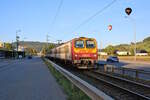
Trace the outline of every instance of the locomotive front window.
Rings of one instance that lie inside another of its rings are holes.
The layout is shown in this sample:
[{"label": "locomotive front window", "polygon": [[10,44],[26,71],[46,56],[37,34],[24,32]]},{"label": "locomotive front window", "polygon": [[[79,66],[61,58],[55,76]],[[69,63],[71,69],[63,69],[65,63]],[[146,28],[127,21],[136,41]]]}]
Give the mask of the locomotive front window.
[{"label": "locomotive front window", "polygon": [[86,47],[89,48],[94,48],[95,46],[95,42],[90,40],[87,40],[86,43]]},{"label": "locomotive front window", "polygon": [[80,40],[77,40],[75,43],[75,47],[78,48],[84,48],[84,41]]}]

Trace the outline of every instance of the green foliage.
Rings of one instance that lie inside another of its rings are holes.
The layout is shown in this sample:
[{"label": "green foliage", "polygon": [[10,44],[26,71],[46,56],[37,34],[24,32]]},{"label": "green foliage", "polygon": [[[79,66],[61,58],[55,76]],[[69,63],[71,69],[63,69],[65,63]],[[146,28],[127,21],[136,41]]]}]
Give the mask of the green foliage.
[{"label": "green foliage", "polygon": [[[129,44],[131,45],[127,44],[122,44],[114,46],[108,45],[110,46],[108,46],[104,49],[102,50],[108,53],[110,55],[114,54],[114,51],[118,50],[121,51],[128,51],[132,54],[130,55],[134,55],[134,45],[135,47],[134,43]],[[144,42],[137,42],[136,45],[136,50],[141,51],[139,50],[144,50],[148,52],[150,55],[150,37],[146,38],[142,41]]]},{"label": "green foliage", "polygon": [[46,54],[46,48],[44,46],[41,51],[43,53],[41,54]]},{"label": "green foliage", "polygon": [[55,47],[55,45],[53,44],[49,44],[48,47],[49,50]]},{"label": "green foliage", "polygon": [[[38,52],[40,52],[45,45],[46,47],[47,43],[45,42],[41,42],[27,41],[19,41],[19,45],[22,46],[24,46],[26,48],[32,48],[36,50]],[[56,44],[50,43],[48,43],[48,45],[52,44],[54,45]],[[14,42],[13,45],[16,45],[16,42]]]},{"label": "green foliage", "polygon": [[129,49],[129,45],[127,44],[121,44],[114,47],[114,48],[120,51],[127,51]]},{"label": "green foliage", "polygon": [[8,50],[12,50],[12,44],[10,43],[4,43],[4,48],[6,48]]},{"label": "green foliage", "polygon": [[26,55],[37,55],[37,51],[33,48],[25,48]]},{"label": "green foliage", "polygon": [[49,53],[51,49],[55,47],[55,45],[53,44],[49,44],[44,46],[43,46],[42,50],[41,50],[43,54],[45,54]]},{"label": "green foliage", "polygon": [[134,53],[134,46],[132,44],[130,47],[129,45],[129,50],[128,50],[131,54],[133,57]]},{"label": "green foliage", "polygon": [[116,50],[114,46],[110,45],[103,50],[109,54],[109,55],[113,55],[115,51]]},{"label": "green foliage", "polygon": [[144,39],[143,42],[149,42],[150,41],[150,37],[148,37]]}]

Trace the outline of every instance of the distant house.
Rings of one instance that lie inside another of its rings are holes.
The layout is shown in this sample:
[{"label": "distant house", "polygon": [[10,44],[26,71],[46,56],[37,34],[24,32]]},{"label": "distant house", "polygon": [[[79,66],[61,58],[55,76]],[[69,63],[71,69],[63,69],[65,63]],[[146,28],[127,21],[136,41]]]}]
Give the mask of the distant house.
[{"label": "distant house", "polygon": [[145,50],[139,50],[141,51],[136,51],[136,55],[139,56],[148,56],[148,52]]},{"label": "distant house", "polygon": [[24,48],[26,47],[22,46],[19,45],[18,47],[18,51],[24,51]]},{"label": "distant house", "polygon": [[3,48],[4,47],[4,43],[2,42],[0,42],[0,48]]},{"label": "distant house", "polygon": [[98,52],[98,55],[106,56],[109,55],[105,52]]},{"label": "distant house", "polygon": [[117,51],[116,54],[121,56],[125,56],[130,55],[132,54],[128,51]]}]

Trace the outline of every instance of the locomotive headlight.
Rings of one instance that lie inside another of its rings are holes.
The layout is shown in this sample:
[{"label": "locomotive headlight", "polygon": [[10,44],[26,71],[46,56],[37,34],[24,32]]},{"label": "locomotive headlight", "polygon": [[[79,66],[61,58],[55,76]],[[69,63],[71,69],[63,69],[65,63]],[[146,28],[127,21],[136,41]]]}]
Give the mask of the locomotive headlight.
[{"label": "locomotive headlight", "polygon": [[94,58],[95,57],[98,55],[94,54]]},{"label": "locomotive headlight", "polygon": [[75,57],[79,56],[75,54]]}]

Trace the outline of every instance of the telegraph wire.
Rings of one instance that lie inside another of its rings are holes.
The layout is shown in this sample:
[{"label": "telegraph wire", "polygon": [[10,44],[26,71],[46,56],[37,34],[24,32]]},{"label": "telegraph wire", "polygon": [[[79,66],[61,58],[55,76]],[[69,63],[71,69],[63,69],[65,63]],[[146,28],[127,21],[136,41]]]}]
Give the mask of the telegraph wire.
[{"label": "telegraph wire", "polygon": [[[51,30],[55,29],[54,28],[55,23],[58,16],[60,12],[63,2],[63,0],[60,0],[60,2],[56,10],[56,12],[52,21],[50,25],[51,25]],[[47,39],[47,38],[52,37],[47,34],[46,36],[46,41]],[[51,38],[55,40],[56,39],[57,42],[57,39],[55,38],[53,37]],[[49,42],[49,39],[48,40]]]},{"label": "telegraph wire", "polygon": [[54,26],[55,23],[58,15],[60,12],[63,2],[63,0],[61,0],[58,7],[56,11],[56,13],[53,20],[52,21],[51,25]]},{"label": "telegraph wire", "polygon": [[91,16],[89,17],[80,24],[74,29],[72,33],[78,29],[82,26],[89,22],[91,20],[98,15],[108,8],[118,0],[114,0],[108,4],[101,9]]}]

